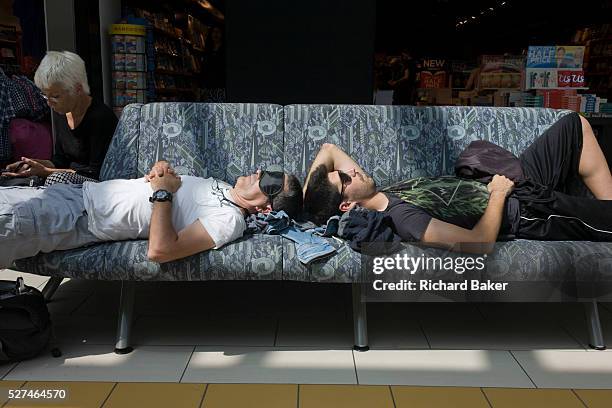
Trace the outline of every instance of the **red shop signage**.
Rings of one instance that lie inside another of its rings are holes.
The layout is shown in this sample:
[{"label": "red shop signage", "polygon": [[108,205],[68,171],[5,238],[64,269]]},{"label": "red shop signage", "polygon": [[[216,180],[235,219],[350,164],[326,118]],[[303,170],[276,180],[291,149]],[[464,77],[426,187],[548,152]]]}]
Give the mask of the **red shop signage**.
[{"label": "red shop signage", "polygon": [[566,88],[585,87],[584,70],[558,70],[558,87],[562,88]]}]

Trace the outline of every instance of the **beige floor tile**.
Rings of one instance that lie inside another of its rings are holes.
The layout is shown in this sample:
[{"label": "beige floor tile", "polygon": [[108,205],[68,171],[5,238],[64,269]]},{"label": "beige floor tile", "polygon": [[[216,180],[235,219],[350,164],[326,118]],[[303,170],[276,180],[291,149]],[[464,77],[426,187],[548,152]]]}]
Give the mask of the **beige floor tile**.
[{"label": "beige floor tile", "polygon": [[206,384],[153,383],[120,383],[119,382],[102,408],[144,407],[149,408],[166,408],[171,407],[198,408],[202,399],[206,388]]},{"label": "beige floor tile", "polygon": [[513,351],[514,356],[530,377],[534,381],[538,388],[591,388],[612,389],[612,353],[604,352],[566,351],[546,350],[534,350],[530,351]]},{"label": "beige floor tile", "polygon": [[45,276],[16,271],[8,269],[0,269],[0,280],[4,280],[15,281],[19,277],[23,277],[25,284],[29,286],[41,289],[45,284],[48,281],[49,277]]},{"label": "beige floor tile", "polygon": [[209,384],[207,389],[206,394],[201,406],[203,408],[242,408],[246,407],[253,408],[295,408],[297,405],[298,385],[294,384]]},{"label": "beige floor tile", "polygon": [[396,408],[420,408],[443,407],[466,408],[490,408],[480,388],[474,387],[423,387],[391,386]]},{"label": "beige floor tile", "polygon": [[3,407],[66,407],[95,408],[100,407],[103,402],[107,398],[115,384],[111,382],[98,383],[96,382],[27,382],[21,389],[38,390],[61,390],[65,391],[66,398],[48,399],[34,399],[28,398],[10,401]]},{"label": "beige floor tile", "polygon": [[590,408],[608,408],[612,406],[612,390],[583,389],[578,389],[574,391],[583,402]]},{"label": "beige floor tile", "polygon": [[278,334],[276,342],[276,346],[292,346],[297,347],[301,346],[314,347],[345,348],[351,348],[353,345],[353,332],[352,321],[347,319],[344,313],[332,312],[314,314],[311,312],[306,314],[281,315],[278,327]]},{"label": "beige floor tile", "polygon": [[356,384],[354,364],[351,350],[319,350],[315,349],[281,350],[275,348],[255,347],[197,347],[191,359],[181,382],[214,383],[276,383],[309,384]]},{"label": "beige floor tile", "polygon": [[355,352],[354,354],[359,384],[417,385],[454,386],[482,387],[487,386],[506,386],[524,388],[533,388],[533,384],[513,358],[508,351],[462,350],[371,350],[364,353]]},{"label": "beige floor tile", "polygon": [[25,385],[25,381],[0,381],[0,408],[8,399],[8,391],[11,390],[19,389],[24,383]]},{"label": "beige floor tile", "polygon": [[182,316],[178,317],[156,316],[141,316],[137,321],[134,327],[134,344],[139,345],[216,345],[239,346],[273,346],[274,342],[276,326],[276,318],[268,316],[251,317],[245,316],[220,316],[214,317]]},{"label": "beige floor tile", "polygon": [[572,391],[568,389],[520,389],[484,388],[483,391],[494,408],[514,408],[518,407],[525,408],[584,408],[584,406]]},{"label": "beige floor tile", "polygon": [[110,381],[117,382],[126,381],[149,382],[179,382],[194,347],[172,346],[147,346],[139,347],[129,354],[119,355],[114,353],[113,346],[105,345],[62,345],[61,350],[63,354],[61,358],[54,358],[48,353],[44,353],[33,359],[22,362],[4,378],[9,380],[47,381],[51,380],[70,381]]},{"label": "beige floor tile", "polygon": [[394,408],[393,401],[390,390],[388,386],[356,385],[300,385],[299,408]]}]

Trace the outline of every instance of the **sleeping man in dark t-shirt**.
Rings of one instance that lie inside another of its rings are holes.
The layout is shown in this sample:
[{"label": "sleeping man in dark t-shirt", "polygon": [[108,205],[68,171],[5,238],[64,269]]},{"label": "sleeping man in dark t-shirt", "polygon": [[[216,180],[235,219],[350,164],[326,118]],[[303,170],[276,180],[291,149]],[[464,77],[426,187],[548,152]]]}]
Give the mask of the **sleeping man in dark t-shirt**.
[{"label": "sleeping man in dark t-shirt", "polygon": [[[612,177],[607,163],[588,122],[577,114],[569,114],[558,121],[536,140],[519,158],[522,170],[526,178],[550,192],[546,206],[532,206],[522,195],[513,196],[514,182],[502,175],[495,175],[488,184],[449,176],[437,177],[423,177],[407,180],[378,191],[374,181],[351,157],[334,144],[324,144],[312,164],[304,185],[304,209],[314,222],[322,224],[331,216],[346,212],[357,206],[386,213],[390,218],[396,233],[405,241],[415,241],[434,246],[442,246],[454,250],[469,251],[470,243],[491,244],[503,237],[549,240],[579,240],[612,241]],[[579,176],[596,198],[572,197],[567,193],[569,182]]]}]

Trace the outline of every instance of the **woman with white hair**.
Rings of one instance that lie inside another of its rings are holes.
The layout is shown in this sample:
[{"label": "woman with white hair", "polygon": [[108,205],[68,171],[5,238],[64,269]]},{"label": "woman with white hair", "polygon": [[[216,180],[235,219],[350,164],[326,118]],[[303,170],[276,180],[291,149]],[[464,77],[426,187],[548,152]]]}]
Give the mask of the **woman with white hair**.
[{"label": "woman with white hair", "polygon": [[76,54],[66,51],[49,51],[43,59],[35,74],[34,82],[42,91],[48,104],[53,111],[53,122],[56,141],[52,160],[22,157],[20,161],[7,166],[8,173],[4,173],[5,176],[21,177],[38,176],[46,180],[45,185],[60,182],[78,185],[87,180],[98,180],[101,166],[118,121],[113,111],[101,101],[91,97],[84,61]]}]

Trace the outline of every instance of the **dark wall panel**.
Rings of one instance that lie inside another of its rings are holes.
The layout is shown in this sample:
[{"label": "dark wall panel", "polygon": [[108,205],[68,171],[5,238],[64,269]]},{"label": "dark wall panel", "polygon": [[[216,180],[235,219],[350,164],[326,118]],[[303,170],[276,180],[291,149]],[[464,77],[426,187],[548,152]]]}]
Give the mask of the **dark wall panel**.
[{"label": "dark wall panel", "polygon": [[347,103],[372,104],[373,82],[372,66],[373,60],[376,13],[375,0],[270,0],[266,1],[232,0],[226,3],[227,102],[263,102],[283,104],[300,103]]}]

